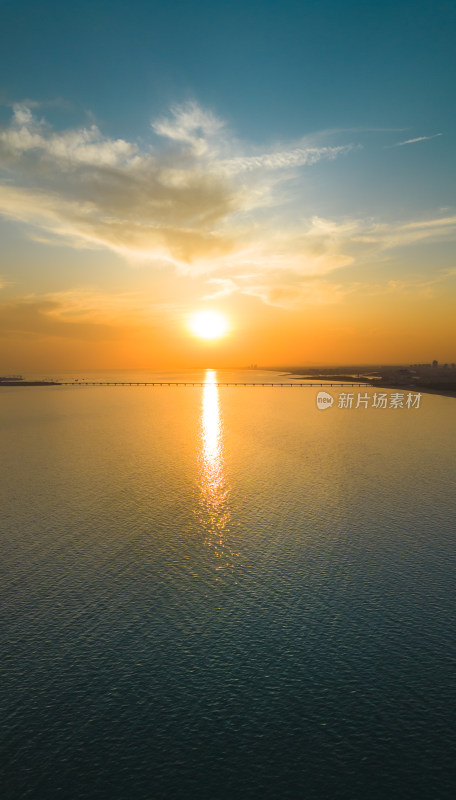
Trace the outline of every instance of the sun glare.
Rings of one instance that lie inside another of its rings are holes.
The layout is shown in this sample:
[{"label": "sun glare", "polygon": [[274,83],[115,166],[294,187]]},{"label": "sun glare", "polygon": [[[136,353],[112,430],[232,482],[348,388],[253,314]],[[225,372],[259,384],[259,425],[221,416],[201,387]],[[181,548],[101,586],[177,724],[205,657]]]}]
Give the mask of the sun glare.
[{"label": "sun glare", "polygon": [[191,317],[189,325],[190,329],[195,336],[205,339],[215,339],[223,337],[228,332],[229,326],[227,318],[218,311],[205,310],[194,313]]}]

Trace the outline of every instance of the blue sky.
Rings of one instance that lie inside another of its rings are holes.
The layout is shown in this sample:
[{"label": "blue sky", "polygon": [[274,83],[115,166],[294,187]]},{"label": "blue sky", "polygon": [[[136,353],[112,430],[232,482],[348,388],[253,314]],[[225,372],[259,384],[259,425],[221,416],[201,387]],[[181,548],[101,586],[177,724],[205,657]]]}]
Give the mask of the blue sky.
[{"label": "blue sky", "polygon": [[64,4],[60,2],[2,2],[1,54],[4,96],[13,101],[32,97],[41,101],[62,100],[83,109],[95,110],[116,135],[130,136],[138,134],[152,108],[162,112],[170,103],[194,99],[221,112],[247,137],[258,138],[265,128],[272,136],[295,135],[335,127],[368,126],[393,127],[429,125],[446,128],[454,123],[454,108],[450,102],[454,83],[455,3],[443,2],[286,2],[167,2],[126,2],[114,0]]},{"label": "blue sky", "polygon": [[[153,292],[162,305],[185,311],[186,296],[192,304],[243,295],[262,305],[290,306],[297,312],[319,304],[341,305],[351,295],[380,296],[396,284],[405,304],[414,302],[407,292],[454,291],[454,238],[456,227],[454,188],[456,5],[449,2],[223,2],[78,2],[2,2],[0,34],[0,231],[4,249],[0,266],[1,297],[9,304],[36,303],[41,312],[63,321],[91,297],[94,324],[137,293]],[[132,300],[130,314],[145,314]]]}]

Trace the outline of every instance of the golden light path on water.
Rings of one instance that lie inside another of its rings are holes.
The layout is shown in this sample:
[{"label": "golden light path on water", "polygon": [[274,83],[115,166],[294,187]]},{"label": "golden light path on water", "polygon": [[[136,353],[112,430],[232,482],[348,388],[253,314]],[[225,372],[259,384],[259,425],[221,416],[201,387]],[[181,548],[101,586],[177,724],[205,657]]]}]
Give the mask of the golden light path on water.
[{"label": "golden light path on water", "polygon": [[236,554],[229,549],[225,540],[226,528],[230,519],[229,492],[225,474],[224,445],[224,433],[219,401],[219,390],[216,384],[216,371],[207,369],[203,390],[200,431],[201,439],[200,466],[200,501],[201,513],[200,518],[206,534],[205,543],[212,548],[220,563],[216,569],[222,569],[233,566],[233,559]]}]

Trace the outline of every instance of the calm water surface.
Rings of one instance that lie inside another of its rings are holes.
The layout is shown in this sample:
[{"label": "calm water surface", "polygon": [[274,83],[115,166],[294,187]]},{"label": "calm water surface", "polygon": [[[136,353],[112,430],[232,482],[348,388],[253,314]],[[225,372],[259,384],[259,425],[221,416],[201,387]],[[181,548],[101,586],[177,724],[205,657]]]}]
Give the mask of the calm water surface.
[{"label": "calm water surface", "polygon": [[212,372],[203,388],[75,387],[4,389],[0,392],[2,633],[0,700],[2,721],[1,798],[43,800],[276,799],[453,798],[455,790],[455,503],[456,399],[424,394],[420,409],[316,409],[314,388],[216,388]]}]

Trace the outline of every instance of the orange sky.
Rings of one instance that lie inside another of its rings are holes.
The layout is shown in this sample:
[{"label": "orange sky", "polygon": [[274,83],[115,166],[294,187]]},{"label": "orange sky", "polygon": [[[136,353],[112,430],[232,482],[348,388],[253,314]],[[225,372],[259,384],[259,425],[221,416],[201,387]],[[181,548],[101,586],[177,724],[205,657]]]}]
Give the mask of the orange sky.
[{"label": "orange sky", "polygon": [[[0,373],[75,369],[221,367],[373,363],[452,362],[456,360],[454,240],[456,236],[456,213],[435,202],[443,190],[436,183],[424,206],[422,196],[396,182],[394,197],[380,180],[381,169],[392,177],[400,167],[415,171],[442,146],[444,135],[417,137],[387,145],[394,133],[339,131],[274,142],[254,143],[235,137],[223,119],[197,103],[189,101],[152,120],[150,143],[111,137],[94,124],[54,129],[35,104],[14,103],[9,121],[0,126],[0,166],[7,177],[0,184],[0,234],[3,242],[0,269]],[[226,315],[232,329],[226,337],[212,343],[199,340],[188,330],[188,317],[197,310],[218,310]],[[361,159],[380,170],[367,198]]]},{"label": "orange sky", "polygon": [[[188,313],[182,309],[147,319],[124,316],[116,320],[112,313],[106,317],[86,311],[74,312],[70,321],[60,308],[37,309],[30,300],[22,304],[20,330],[10,332],[1,339],[0,356],[3,371],[130,368],[137,369],[162,369],[204,367],[243,367],[253,362],[262,366],[327,364],[428,362],[436,358],[440,361],[453,361],[456,338],[456,322],[450,297],[439,297],[430,302],[427,296],[415,296],[412,303],[404,294],[397,292],[380,299],[352,296],[343,303],[312,306],[293,310],[264,305],[257,298],[230,298],[210,305],[227,315],[232,327],[225,337],[212,341],[202,340],[191,334],[188,327]],[[19,317],[17,306],[10,309],[10,318]]]}]

